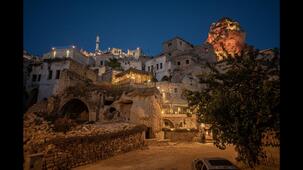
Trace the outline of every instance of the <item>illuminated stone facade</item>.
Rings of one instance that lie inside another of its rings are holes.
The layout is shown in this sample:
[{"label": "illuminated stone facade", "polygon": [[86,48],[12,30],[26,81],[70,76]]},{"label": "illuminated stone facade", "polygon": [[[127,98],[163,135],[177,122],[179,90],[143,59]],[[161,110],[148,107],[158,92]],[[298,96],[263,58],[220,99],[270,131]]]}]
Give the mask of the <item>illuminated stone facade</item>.
[{"label": "illuminated stone facade", "polygon": [[134,85],[139,84],[137,85],[142,85],[150,83],[151,79],[152,79],[152,75],[151,75],[147,72],[131,68],[123,72],[116,74],[113,78],[112,83],[115,85],[125,85],[130,84]]},{"label": "illuminated stone facade", "polygon": [[241,27],[239,23],[228,18],[223,18],[218,21],[212,24],[210,28],[206,42],[211,44],[213,47],[215,51],[217,57],[217,61],[221,61],[229,55],[234,56],[240,54],[241,50],[245,47],[245,41],[246,35],[244,31]]}]

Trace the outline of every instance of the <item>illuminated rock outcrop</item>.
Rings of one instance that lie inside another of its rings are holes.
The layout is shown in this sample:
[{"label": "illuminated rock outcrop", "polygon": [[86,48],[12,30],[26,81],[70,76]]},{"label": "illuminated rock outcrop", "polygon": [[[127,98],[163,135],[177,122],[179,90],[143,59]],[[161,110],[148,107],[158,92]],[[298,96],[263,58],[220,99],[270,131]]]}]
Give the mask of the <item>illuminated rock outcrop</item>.
[{"label": "illuminated rock outcrop", "polygon": [[210,28],[206,42],[211,44],[213,47],[217,58],[217,62],[227,57],[228,54],[232,56],[239,54],[244,47],[245,45],[245,33],[242,28],[241,28],[239,23],[228,18],[223,18],[218,21],[212,24]]}]

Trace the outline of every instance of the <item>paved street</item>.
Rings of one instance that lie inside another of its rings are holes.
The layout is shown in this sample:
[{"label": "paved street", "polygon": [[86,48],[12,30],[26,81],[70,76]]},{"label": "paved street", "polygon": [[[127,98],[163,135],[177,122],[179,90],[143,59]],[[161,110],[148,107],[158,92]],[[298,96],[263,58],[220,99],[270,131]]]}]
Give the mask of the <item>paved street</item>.
[{"label": "paved street", "polygon": [[[149,146],[148,149],[132,151],[127,153],[115,156],[111,158],[105,160],[101,160],[93,164],[88,165],[75,168],[75,170],[98,170],[102,169],[111,170],[135,170],[133,169],[155,170],[159,169],[164,170],[173,170],[171,169],[185,170],[190,169],[192,160],[196,158],[207,157],[211,157],[218,156],[226,158],[235,163],[236,163],[234,159],[236,154],[233,147],[229,147],[225,150],[221,150],[217,148],[212,144],[188,143],[171,143],[167,146]],[[272,170],[278,167],[273,167]],[[263,166],[262,169],[266,169]]]},{"label": "paved street", "polygon": [[180,144],[170,143],[170,146],[149,146],[148,149],[134,151],[123,154],[104,160],[99,161],[94,164],[80,167],[75,170],[94,170],[103,169],[112,170],[119,169],[123,170],[140,169],[153,169],[153,170],[162,168],[167,169],[190,169],[192,160],[201,156],[213,156],[218,155],[219,152],[224,153],[227,158],[232,159],[232,156],[229,154],[234,152],[230,147],[228,151],[222,151],[216,148],[211,144],[201,144],[197,143],[191,144],[186,144],[184,143]]}]

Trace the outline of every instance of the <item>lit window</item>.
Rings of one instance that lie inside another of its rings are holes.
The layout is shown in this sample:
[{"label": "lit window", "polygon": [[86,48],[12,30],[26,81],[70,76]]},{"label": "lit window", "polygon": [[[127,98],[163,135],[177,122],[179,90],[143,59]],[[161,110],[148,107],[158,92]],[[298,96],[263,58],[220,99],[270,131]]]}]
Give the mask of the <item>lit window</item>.
[{"label": "lit window", "polygon": [[66,52],[67,57],[69,57],[70,51],[68,49]]}]

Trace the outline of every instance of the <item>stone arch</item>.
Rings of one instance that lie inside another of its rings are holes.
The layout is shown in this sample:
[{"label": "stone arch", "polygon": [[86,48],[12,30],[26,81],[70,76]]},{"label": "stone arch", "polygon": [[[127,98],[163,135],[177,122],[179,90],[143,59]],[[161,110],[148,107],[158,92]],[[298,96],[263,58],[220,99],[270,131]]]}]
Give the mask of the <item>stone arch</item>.
[{"label": "stone arch", "polygon": [[39,90],[37,86],[36,88],[31,89],[31,90],[26,97],[26,102],[25,106],[26,105],[25,107],[26,109],[30,107],[36,103],[38,99]]},{"label": "stone arch", "polygon": [[76,121],[81,122],[89,121],[89,114],[90,112],[88,104],[82,100],[77,98],[73,98],[68,100],[62,105],[62,106],[59,111],[59,114],[62,115],[66,115],[70,118],[76,120]]},{"label": "stone arch", "polygon": [[165,75],[165,77],[164,75],[161,79],[161,81],[169,81],[169,77]]},{"label": "stone arch", "polygon": [[175,127],[172,121],[168,119],[163,119],[164,127],[169,128],[175,128]]}]

